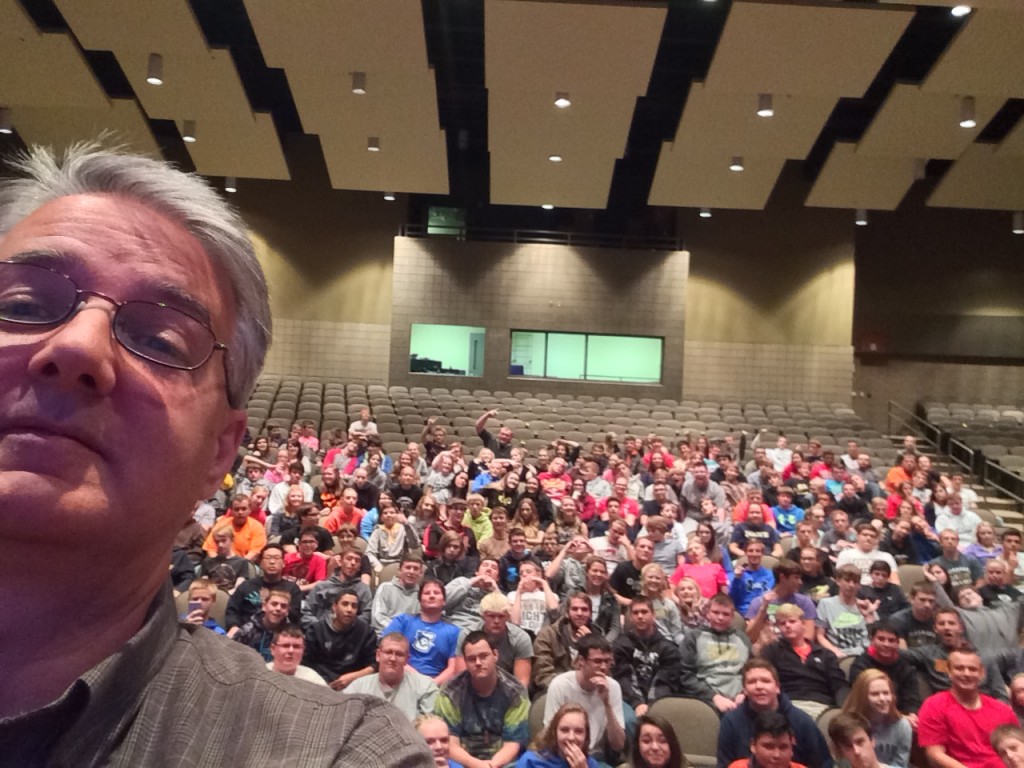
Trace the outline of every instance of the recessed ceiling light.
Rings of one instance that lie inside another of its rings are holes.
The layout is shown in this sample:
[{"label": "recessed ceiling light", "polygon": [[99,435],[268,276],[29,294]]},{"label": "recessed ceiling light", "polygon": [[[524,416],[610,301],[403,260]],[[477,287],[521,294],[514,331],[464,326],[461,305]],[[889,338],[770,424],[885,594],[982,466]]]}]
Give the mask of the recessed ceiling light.
[{"label": "recessed ceiling light", "polygon": [[568,108],[572,103],[569,97],[569,92],[556,92],[555,96],[554,105],[559,108],[562,109]]},{"label": "recessed ceiling light", "polygon": [[740,156],[734,156],[731,161],[729,166],[729,170],[735,172],[742,172],[744,168],[743,158]]},{"label": "recessed ceiling light", "polygon": [[554,205],[552,204],[542,204],[541,207],[544,210],[552,210],[554,209]]},{"label": "recessed ceiling light", "polygon": [[962,17],[967,15],[972,12],[972,8],[967,5],[960,4],[955,6],[951,10],[951,14],[955,17]]},{"label": "recessed ceiling light", "polygon": [[150,53],[148,60],[146,82],[151,85],[158,86],[163,84],[163,60],[162,55],[155,53]]},{"label": "recessed ceiling light", "polygon": [[384,192],[384,201],[395,201],[396,197],[395,192]]},{"label": "recessed ceiling light", "polygon": [[707,207],[702,207],[699,212],[699,216],[702,218],[711,218],[712,214],[711,209]]},{"label": "recessed ceiling light", "polygon": [[554,163],[560,163],[563,159],[561,155],[556,154],[548,155],[548,160]]}]

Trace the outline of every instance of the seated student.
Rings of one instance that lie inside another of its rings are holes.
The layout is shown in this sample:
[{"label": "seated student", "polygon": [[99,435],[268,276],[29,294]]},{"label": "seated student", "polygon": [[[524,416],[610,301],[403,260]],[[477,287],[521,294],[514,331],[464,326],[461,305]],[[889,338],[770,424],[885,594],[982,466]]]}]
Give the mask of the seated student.
[{"label": "seated student", "polygon": [[1001,725],[992,732],[990,740],[991,745],[1007,768],[1024,768],[1024,728],[1012,725]]},{"label": "seated student", "polygon": [[381,583],[374,592],[371,613],[371,627],[380,634],[385,625],[399,614],[417,614],[420,608],[419,593],[424,569],[422,561],[416,553],[409,553],[403,559],[400,565],[398,575],[388,582]]},{"label": "seated student", "polygon": [[460,670],[460,662],[457,656],[457,649],[462,632],[459,628],[443,619],[445,600],[444,585],[434,579],[426,578],[419,587],[419,614],[403,614],[395,617],[381,632],[381,636],[394,632],[401,634],[409,641],[411,651],[409,665],[414,669],[431,678],[439,687],[454,677]]},{"label": "seated student", "polygon": [[717,752],[717,768],[727,768],[737,759],[751,756],[750,745],[756,717],[763,712],[778,712],[784,716],[794,731],[796,738],[794,757],[805,765],[832,768],[833,762],[824,738],[811,717],[795,707],[781,691],[777,672],[771,664],[763,659],[754,657],[744,665],[743,674],[744,701],[737,708],[723,716],[719,732]]},{"label": "seated student", "polygon": [[822,537],[821,548],[828,552],[833,562],[843,550],[855,547],[856,536],[855,531],[851,528],[847,513],[839,509],[832,510],[830,518],[832,523],[831,530],[826,531]]},{"label": "seated student", "polygon": [[777,712],[764,712],[755,717],[749,747],[751,756],[738,759],[729,764],[729,768],[807,768],[802,764],[793,761],[794,752],[796,741],[792,727],[785,716]]},{"label": "seated student", "polygon": [[802,574],[800,566],[784,558],[773,569],[775,585],[772,590],[757,597],[750,603],[745,614],[747,635],[758,649],[779,638],[775,618],[778,607],[784,604],[793,604],[801,609],[805,623],[805,633],[807,637],[813,637],[817,615],[814,603],[808,596],[799,592],[802,585]]},{"label": "seated student", "polygon": [[612,574],[619,564],[632,558],[632,546],[627,536],[628,528],[626,521],[621,518],[617,517],[610,520],[606,536],[590,539],[594,554],[604,559],[607,565],[609,574]]},{"label": "seated student", "polygon": [[212,534],[222,528],[231,527],[233,534],[233,554],[255,562],[267,542],[264,526],[250,516],[251,509],[248,495],[237,494],[232,498],[230,510],[215,522],[203,545],[204,552],[212,556],[216,554],[216,547]]},{"label": "seated student", "polygon": [[948,575],[948,581],[952,588],[974,585],[984,577],[983,567],[976,558],[962,554],[959,550],[959,537],[955,530],[949,529],[940,530],[939,536],[941,547],[941,555],[929,561],[927,565],[939,565]]},{"label": "seated student", "polygon": [[879,618],[885,619],[910,606],[900,586],[891,581],[891,568],[888,562],[884,560],[875,560],[870,567],[870,584],[864,585],[863,580],[856,599],[871,602],[879,602],[877,611]]},{"label": "seated student", "polygon": [[604,634],[592,621],[592,604],[590,599],[584,592],[575,592],[566,599],[565,615],[541,630],[533,644],[534,656],[532,676],[533,689],[539,692],[544,692],[550,682],[556,675],[572,670],[576,650],[575,643],[588,634]]},{"label": "seated student", "polygon": [[216,550],[216,554],[205,558],[200,564],[197,570],[198,577],[207,578],[216,584],[218,588],[230,593],[247,579],[254,577],[257,571],[253,563],[247,559],[233,554],[233,546],[234,532],[230,525],[219,529],[213,533],[213,540]]},{"label": "seated student", "polygon": [[689,764],[682,752],[677,736],[671,724],[663,718],[647,714],[637,717],[637,726],[632,736],[629,752],[630,757],[629,768],[688,768]]},{"label": "seated student", "polygon": [[848,714],[844,712],[834,718],[829,724],[828,732],[836,753],[852,768],[906,768],[906,766],[890,763],[881,763],[878,756],[871,723],[860,714]]},{"label": "seated student", "polygon": [[685,559],[685,542],[668,535],[672,524],[669,520],[660,516],[653,516],[648,519],[646,526],[647,537],[653,544],[652,562],[659,564],[667,573],[672,573]]},{"label": "seated student", "polygon": [[1008,563],[1000,558],[988,559],[985,565],[985,581],[978,591],[984,602],[985,606],[990,608],[998,606],[1000,603],[1020,601],[1024,595],[1021,591],[1011,584],[1012,574]]},{"label": "seated student", "polygon": [[359,594],[352,589],[342,589],[335,598],[331,615],[325,616],[305,629],[306,644],[304,662],[318,673],[335,690],[344,690],[354,680],[372,673],[377,643],[376,635],[366,622],[359,618]]},{"label": "seated student", "polygon": [[816,605],[821,599],[838,594],[838,586],[832,578],[826,574],[825,567],[831,568],[832,564],[823,550],[812,547],[802,547],[797,555],[802,577],[800,592],[810,598]]},{"label": "seated student", "polygon": [[304,635],[300,627],[290,624],[286,624],[273,635],[270,651],[273,660],[267,663],[267,668],[278,673],[318,685],[323,686],[328,685],[316,671],[300,663],[303,658],[305,647]]},{"label": "seated student", "polygon": [[816,719],[827,709],[842,705],[849,691],[849,686],[835,654],[818,644],[806,639],[803,612],[795,605],[787,604],[779,607],[776,613],[776,623],[781,636],[779,640],[763,648],[761,652],[762,657],[774,666],[778,673],[782,691],[788,695],[793,704]]},{"label": "seated student", "polygon": [[873,750],[881,760],[895,768],[908,768],[913,740],[912,722],[916,723],[916,718],[902,717],[896,705],[896,687],[892,679],[879,669],[866,669],[856,678],[852,690],[843,707],[843,713],[862,717],[871,724],[873,736]]},{"label": "seated student", "polygon": [[479,609],[482,615],[482,629],[493,647],[499,651],[499,668],[514,676],[525,688],[529,687],[532,672],[533,644],[529,635],[517,625],[510,623],[509,618],[511,604],[506,596],[495,590],[485,595],[479,603]]},{"label": "seated student", "polygon": [[936,590],[935,585],[924,579],[913,584],[910,591],[909,607],[892,615],[890,619],[899,636],[901,648],[913,648],[924,645],[932,645],[939,642],[934,630],[934,614],[936,601],[935,594]]},{"label": "seated student", "polygon": [[458,577],[447,583],[445,589],[447,598],[446,602],[445,615],[448,620],[467,632],[482,629],[484,622],[481,612],[481,602],[487,595],[498,592],[498,565],[496,560],[492,558],[482,559],[475,575],[471,577]]},{"label": "seated student", "polygon": [[559,598],[543,575],[542,569],[535,561],[527,560],[522,563],[520,569],[520,579],[515,591],[507,595],[512,604],[510,614],[511,621],[534,637],[556,617],[560,602]]},{"label": "seated student", "polygon": [[746,563],[735,567],[734,576],[729,593],[738,611],[745,615],[754,599],[771,590],[775,586],[775,581],[771,571],[762,565],[762,560],[764,553],[764,543],[758,540],[752,539],[747,542],[744,552],[746,559]]},{"label": "seated student", "polygon": [[414,725],[424,739],[433,757],[433,765],[437,768],[464,768],[461,764],[450,759],[450,732],[447,724],[443,718],[430,714],[425,714],[415,718]]},{"label": "seated student", "polygon": [[617,637],[612,646],[614,661],[612,675],[619,684],[624,702],[630,705],[638,715],[644,714],[655,700],[676,693],[681,671],[681,663],[679,647],[676,641],[661,634],[656,627],[653,603],[648,597],[636,597],[629,607],[629,617],[623,632]]},{"label": "seated student", "polygon": [[329,559],[317,550],[319,544],[315,529],[308,527],[301,529],[298,540],[298,551],[285,553],[285,564],[283,574],[286,579],[294,582],[303,593],[311,591],[317,583],[327,578]]},{"label": "seated student", "polygon": [[635,541],[631,559],[620,563],[612,573],[609,582],[621,604],[626,605],[636,596],[642,593],[643,587],[641,573],[643,567],[652,562],[654,550],[654,544],[649,537],[640,537]]},{"label": "seated student", "polygon": [[581,704],[587,712],[591,730],[588,752],[593,755],[602,755],[605,747],[610,753],[618,753],[624,748],[626,741],[622,693],[619,683],[609,675],[613,662],[612,647],[603,636],[596,634],[583,636],[577,643],[577,654],[574,671],[559,674],[551,680],[546,696],[544,718],[545,725],[549,724],[560,707],[566,703],[573,702]]},{"label": "seated student", "polygon": [[367,545],[366,554],[376,572],[380,572],[385,565],[400,562],[406,553],[420,548],[420,542],[411,525],[400,522],[400,512],[392,505],[383,505],[380,513],[379,524],[374,528]]},{"label": "seated student", "polygon": [[979,686],[985,674],[981,659],[972,649],[966,647],[953,650],[948,657],[950,689],[930,696],[923,703],[919,714],[918,739],[931,764],[941,766],[968,765],[974,768],[998,768],[1000,761],[990,743],[989,734],[999,725],[1017,725],[1017,718],[1009,706],[980,692]]},{"label": "seated student", "polygon": [[402,634],[392,633],[382,637],[375,651],[375,655],[378,671],[354,680],[345,689],[345,693],[370,695],[389,701],[411,720],[420,716],[432,714],[439,689],[431,679],[408,667],[410,648],[409,642]]},{"label": "seated student", "polygon": [[274,634],[286,623],[288,619],[291,597],[289,592],[277,589],[270,589],[263,601],[262,609],[258,612],[247,622],[240,627],[232,639],[257,651],[267,662],[272,661],[271,646]]},{"label": "seated student", "polygon": [[729,552],[735,558],[742,557],[746,551],[746,543],[757,540],[763,544],[765,552],[775,557],[782,557],[783,553],[778,533],[775,529],[764,522],[764,513],[763,506],[759,503],[751,503],[747,509],[747,516],[745,521],[736,525],[729,543]]},{"label": "seated student", "polygon": [[216,586],[207,579],[196,579],[189,586],[189,593],[188,612],[181,617],[184,622],[203,626],[219,635],[225,635],[227,631],[208,615],[216,600],[217,590]]},{"label": "seated student", "polygon": [[498,650],[492,645],[483,631],[469,633],[463,645],[463,670],[441,687],[435,706],[435,712],[445,720],[451,732],[450,754],[453,759],[469,768],[482,768],[486,766],[504,766],[515,760],[526,745],[528,738],[528,717],[530,704],[526,689],[513,677],[498,667]]},{"label": "seated student", "polygon": [[[772,508],[777,530],[780,534],[794,534],[797,524],[801,522],[805,515],[805,510],[794,504],[795,492],[790,486],[781,486],[777,492],[778,504]],[[749,521],[749,507],[748,509],[748,523]]]},{"label": "seated student", "polygon": [[839,588],[839,595],[821,600],[817,607],[817,641],[840,658],[849,655],[858,655],[864,651],[868,645],[867,623],[877,620],[876,608],[873,603],[869,605],[866,601],[858,601],[857,593],[860,588],[860,571],[855,565],[845,565],[837,570],[836,577]]},{"label": "seated student", "polygon": [[302,603],[302,625],[305,629],[324,616],[331,613],[333,604],[339,593],[344,589],[352,589],[359,597],[359,617],[369,624],[371,620],[372,595],[369,588],[361,577],[360,571],[362,555],[355,547],[344,547],[336,557],[339,567],[332,576],[315,584]]},{"label": "seated student", "polygon": [[706,546],[695,536],[686,546],[686,560],[676,568],[675,572],[671,574],[670,582],[674,585],[678,583],[681,578],[688,577],[697,582],[704,597],[710,598],[716,594],[727,592],[729,584],[728,577],[721,563],[713,562],[708,556]]},{"label": "seated student", "polygon": [[478,541],[478,550],[482,557],[489,557],[498,560],[510,549],[508,522],[508,512],[504,507],[498,506],[490,510],[490,518],[492,526],[492,535]]},{"label": "seated student", "polygon": [[878,561],[884,561],[889,567],[889,581],[898,587],[899,581],[897,573],[897,566],[892,556],[878,548],[879,532],[870,522],[861,522],[856,525],[856,539],[855,546],[844,550],[837,555],[836,568],[849,564],[857,567],[861,575],[861,584],[869,587],[872,583],[870,572],[873,564]]},{"label": "seated student", "polygon": [[732,602],[726,595],[715,595],[710,601],[707,613],[708,626],[695,628],[686,633],[680,651],[681,663],[680,694],[686,697],[699,699],[714,707],[723,714],[736,708],[742,702],[742,669],[752,654],[751,644],[745,632],[738,631],[731,626],[735,612]]},{"label": "seated student", "polygon": [[531,750],[524,753],[515,764],[517,768],[598,768],[599,763],[587,754],[590,741],[590,729],[586,710],[578,703],[568,703],[560,707],[544,730]]},{"label": "seated student", "polygon": [[528,538],[523,528],[513,527],[509,532],[509,548],[501,557],[498,563],[498,577],[499,585],[503,592],[514,591],[518,585],[520,574],[519,569],[522,562],[532,556],[528,544]]},{"label": "seated student", "polygon": [[[956,602],[956,610],[964,625],[968,641],[983,653],[991,654],[1019,644],[1019,636],[1024,620],[1024,604],[1017,602],[1000,602],[993,608],[985,607],[978,591],[973,585],[966,585],[954,589],[953,595]],[[946,575],[940,568],[926,567],[925,572],[926,578],[936,580],[941,586],[946,580]],[[953,603],[940,586],[936,593],[937,603],[944,608],[953,607]]]},{"label": "seated student", "polygon": [[873,669],[881,671],[893,681],[896,691],[896,706],[900,712],[908,716],[912,724],[916,724],[916,714],[920,707],[921,699],[915,671],[911,663],[899,654],[899,637],[896,626],[889,620],[882,619],[869,625],[870,644],[864,653],[856,658],[850,668],[848,678],[852,686],[862,672]]}]

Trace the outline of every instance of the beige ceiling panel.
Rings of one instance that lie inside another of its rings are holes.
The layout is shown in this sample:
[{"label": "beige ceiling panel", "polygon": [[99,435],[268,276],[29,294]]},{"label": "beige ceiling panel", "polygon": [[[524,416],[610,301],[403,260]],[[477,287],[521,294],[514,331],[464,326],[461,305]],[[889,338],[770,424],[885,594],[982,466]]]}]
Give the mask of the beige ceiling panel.
[{"label": "beige ceiling panel", "polygon": [[983,96],[977,98],[975,111],[978,127],[971,129],[959,127],[960,97],[951,94],[927,92],[914,85],[897,84],[859,142],[857,151],[860,155],[956,159],[974,139],[1002,106],[1005,100],[999,97]]},{"label": "beige ceiling panel", "polygon": [[895,210],[914,182],[914,160],[903,157],[887,157],[867,156],[860,152],[855,144],[846,142],[836,142],[829,156],[805,202],[806,206],[817,207],[882,210]]},{"label": "beige ceiling panel", "polygon": [[106,101],[102,108],[84,108],[67,106],[55,107],[36,107],[18,108],[16,115],[16,125],[20,136],[28,143],[63,148],[73,143],[107,134],[109,143],[123,145],[135,151],[159,158],[161,151],[151,132],[147,121],[134,100],[117,99]]},{"label": "beige ceiling panel", "polygon": [[40,34],[17,0],[0,0],[0,99],[1,103],[16,110],[21,107],[51,107],[62,106],[101,110],[107,103],[106,96],[71,37],[65,34]]},{"label": "beige ceiling panel", "polygon": [[663,148],[648,202],[652,205],[687,207],[701,207],[760,210],[764,208],[785,162],[785,158],[744,157],[745,170],[741,172],[729,171],[731,153],[707,152],[695,145],[672,145],[666,144]]},{"label": "beige ceiling panel", "polygon": [[998,157],[995,145],[983,144],[972,144],[956,163],[946,172],[927,202],[928,206],[980,209],[1009,210],[1024,210],[1024,157]]},{"label": "beige ceiling panel", "polygon": [[773,98],[774,117],[764,118],[756,116],[757,93],[718,93],[702,83],[692,83],[674,143],[698,145],[708,151],[718,151],[730,154],[803,159],[809,152],[836,103],[836,98],[827,96],[779,96]]},{"label": "beige ceiling panel", "polygon": [[792,3],[744,2],[733,3],[706,79],[707,86],[714,91],[764,92],[779,94],[808,94],[861,97],[913,17],[912,10],[838,4],[825,7]]},{"label": "beige ceiling panel", "polygon": [[923,90],[961,95],[993,95],[1001,98],[1024,97],[1024,4],[1017,0],[1016,10],[1008,11],[983,9],[974,12],[935,65],[922,86]]},{"label": "beige ceiling panel", "polygon": [[[439,123],[434,74],[427,61],[421,3],[395,0],[246,0],[246,6],[268,66],[284,68],[305,132],[319,135],[332,184],[335,188],[420,193],[448,193],[446,139]],[[351,93],[353,71],[366,74],[366,95]],[[367,152],[367,143],[370,136],[379,138],[380,152]]]},{"label": "beige ceiling panel", "polygon": [[[616,160],[623,156],[636,101],[646,92],[666,13],[665,7],[628,6],[511,0],[488,0],[485,6],[486,74],[492,204],[537,205],[551,203],[564,207],[605,208]],[[561,110],[552,105],[556,92],[569,92],[573,106]],[[546,159],[554,153],[563,156],[563,163],[551,163]]]},{"label": "beige ceiling panel", "polygon": [[[253,113],[228,50],[210,50],[186,0],[54,0],[84,49],[113,51],[149,118],[175,120],[180,130],[185,120],[196,120],[197,143],[186,145],[198,172],[209,176],[230,175],[247,178],[288,179],[289,173],[270,114]],[[145,82],[149,53],[160,53],[164,60],[164,85],[155,87]]]}]

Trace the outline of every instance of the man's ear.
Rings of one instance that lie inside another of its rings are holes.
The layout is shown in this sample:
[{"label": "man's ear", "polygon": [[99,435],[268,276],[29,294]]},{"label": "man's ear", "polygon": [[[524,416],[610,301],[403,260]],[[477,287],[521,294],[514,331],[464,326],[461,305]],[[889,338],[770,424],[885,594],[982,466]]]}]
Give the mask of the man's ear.
[{"label": "man's ear", "polygon": [[203,479],[205,498],[212,496],[220,487],[226,474],[230,471],[238,452],[239,447],[247,425],[247,415],[244,410],[226,409],[223,416],[219,427],[213,436],[214,444],[213,456],[207,467],[206,473]]}]

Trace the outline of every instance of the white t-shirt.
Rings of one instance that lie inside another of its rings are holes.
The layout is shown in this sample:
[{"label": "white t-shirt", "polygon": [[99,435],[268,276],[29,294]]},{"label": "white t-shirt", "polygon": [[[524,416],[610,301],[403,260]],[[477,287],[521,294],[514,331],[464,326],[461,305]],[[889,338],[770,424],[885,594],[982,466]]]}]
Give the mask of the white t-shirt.
[{"label": "white t-shirt", "polygon": [[[327,684],[321,676],[311,668],[300,665],[297,667],[293,676],[297,679],[323,686],[327,686]],[[274,671],[273,662],[269,662],[265,665],[269,671]]]},{"label": "white t-shirt", "polygon": [[898,567],[892,555],[877,549],[864,553],[857,547],[851,547],[841,551],[837,559],[836,568],[849,564],[856,565],[861,571],[861,585],[871,585],[870,569],[871,563],[877,560],[884,560],[889,566],[892,573],[898,573]]},{"label": "white t-shirt", "polygon": [[590,539],[590,544],[595,555],[601,557],[605,560],[610,575],[618,564],[629,559],[625,545],[621,543],[616,547],[611,544],[607,536]]},{"label": "white t-shirt", "polygon": [[[575,703],[580,705],[586,710],[590,727],[590,751],[596,750],[604,738],[607,727],[607,718],[605,706],[596,690],[589,692],[582,689],[577,680],[576,671],[569,671],[555,676],[550,682],[546,697],[543,721],[546,728],[560,707],[567,703]],[[624,728],[623,707],[620,684],[608,675],[607,680],[609,696],[609,705],[619,725]]]},{"label": "white t-shirt", "polygon": [[[520,627],[536,636],[539,631],[549,624],[545,594],[543,590],[529,592],[521,592],[521,616],[519,624]],[[516,596],[516,591],[508,592],[508,599],[513,603]]]}]

